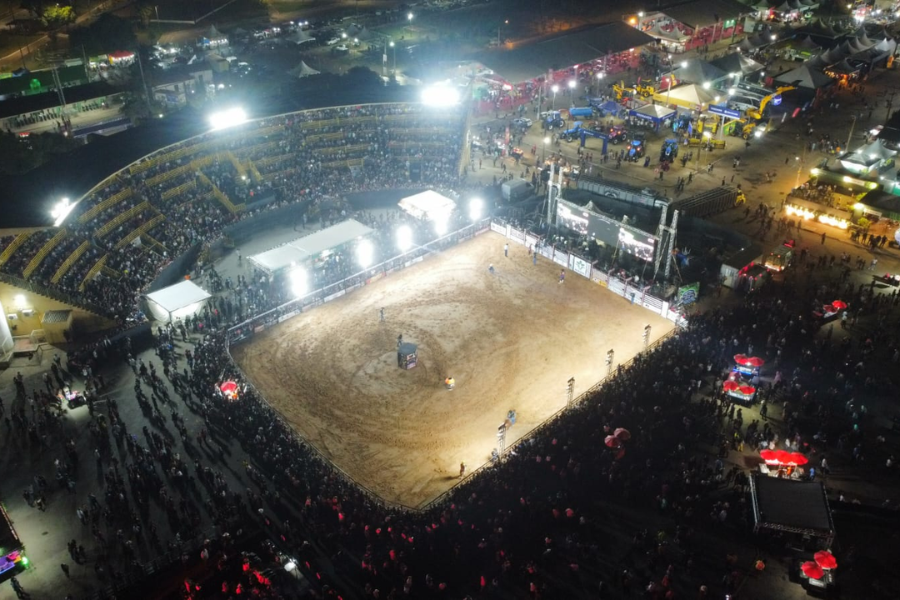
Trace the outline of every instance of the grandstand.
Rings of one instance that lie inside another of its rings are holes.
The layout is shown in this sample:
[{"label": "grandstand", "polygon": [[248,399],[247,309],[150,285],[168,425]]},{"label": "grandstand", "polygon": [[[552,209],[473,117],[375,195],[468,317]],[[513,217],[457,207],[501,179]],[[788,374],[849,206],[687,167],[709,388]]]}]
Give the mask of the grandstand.
[{"label": "grandstand", "polygon": [[414,102],[337,107],[297,112],[251,121],[235,128],[206,133],[156,151],[103,180],[79,200],[60,226],[0,230],[0,303],[7,309],[14,336],[26,336],[41,329],[43,315],[50,310],[73,310],[73,333],[126,326],[140,320],[137,299],[166,265],[195,246],[216,240],[230,223],[253,218],[268,209],[302,201],[313,204],[351,192],[432,185],[447,186],[457,182],[465,119],[458,108],[431,108]]}]

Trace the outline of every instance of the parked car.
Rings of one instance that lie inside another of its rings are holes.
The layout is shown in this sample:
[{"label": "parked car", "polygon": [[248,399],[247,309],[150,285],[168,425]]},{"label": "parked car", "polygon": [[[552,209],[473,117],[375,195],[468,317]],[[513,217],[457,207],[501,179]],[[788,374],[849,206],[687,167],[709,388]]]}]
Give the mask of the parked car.
[{"label": "parked car", "polygon": [[516,118],[512,122],[514,126],[524,128],[530,128],[534,122],[530,118],[520,117]]},{"label": "parked car", "polygon": [[339,43],[340,43],[341,39],[337,37],[333,37],[326,42],[326,45],[331,46],[335,45]]},{"label": "parked car", "polygon": [[345,44],[341,44],[335,48],[336,51],[341,52],[349,52],[349,47]]}]

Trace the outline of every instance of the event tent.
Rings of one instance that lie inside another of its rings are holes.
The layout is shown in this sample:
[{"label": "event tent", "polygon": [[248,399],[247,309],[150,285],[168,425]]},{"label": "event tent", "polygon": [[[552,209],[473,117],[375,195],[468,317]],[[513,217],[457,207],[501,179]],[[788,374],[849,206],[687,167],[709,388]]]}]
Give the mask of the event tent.
[{"label": "event tent", "polygon": [[320,72],[312,68],[303,61],[301,61],[296,67],[289,72],[289,74],[296,77],[303,78],[309,76],[320,74]]},{"label": "event tent", "polygon": [[693,84],[676,87],[665,93],[660,93],[655,95],[654,99],[693,110],[704,104],[708,104],[714,99],[714,95],[700,86]]},{"label": "event tent", "polygon": [[835,529],[824,485],[818,481],[802,481],[757,474],[750,477],[754,528],[756,532],[765,529],[813,537],[824,538],[829,546],[835,535]]},{"label": "event tent", "polygon": [[420,219],[425,218],[433,221],[437,219],[446,219],[454,209],[456,205],[455,201],[450,198],[432,190],[426,190],[426,191],[401,199],[399,203],[400,208],[414,217]]},{"label": "event tent", "polygon": [[686,66],[679,66],[674,72],[677,79],[683,82],[701,84],[708,82],[714,82],[728,76],[728,72],[717,67],[708,62],[695,58],[684,61]]},{"label": "event tent", "polygon": [[674,118],[677,114],[677,110],[660,105],[652,104],[648,104],[640,108],[629,111],[629,114],[640,120],[645,120],[653,122],[657,127],[667,119]]},{"label": "event tent", "polygon": [[306,31],[301,29],[296,32],[290,39],[294,44],[299,45],[306,43],[311,42],[317,39]]},{"label": "event tent", "polygon": [[211,295],[190,280],[186,280],[146,295],[145,297],[148,310],[156,321],[167,322],[193,315],[200,310],[205,302]]},{"label": "event tent", "polygon": [[709,62],[711,66],[729,73],[739,73],[743,75],[747,75],[764,69],[764,65],[750,58],[744,56],[738,52],[735,52]]},{"label": "event tent", "polygon": [[833,81],[830,77],[819,71],[811,69],[808,65],[804,64],[797,68],[782,74],[775,78],[777,82],[789,84],[799,88],[815,90],[825,87],[833,83]]},{"label": "event tent", "polygon": [[266,251],[250,256],[249,259],[254,265],[270,274],[278,273],[290,267],[302,264],[308,259],[314,258],[326,251],[334,249],[371,234],[373,230],[354,219],[350,219],[314,233],[291,241]]}]

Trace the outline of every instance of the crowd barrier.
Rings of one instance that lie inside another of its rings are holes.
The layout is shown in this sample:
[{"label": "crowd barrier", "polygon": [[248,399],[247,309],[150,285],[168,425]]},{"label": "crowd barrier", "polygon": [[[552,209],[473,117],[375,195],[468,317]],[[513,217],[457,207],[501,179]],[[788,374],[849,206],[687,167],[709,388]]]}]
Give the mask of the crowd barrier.
[{"label": "crowd barrier", "polygon": [[687,323],[683,315],[667,302],[648,293],[651,286],[641,286],[629,280],[617,277],[612,270],[607,272],[598,268],[588,260],[570,252],[545,244],[541,238],[530,232],[518,229],[508,224],[496,221],[491,221],[491,230],[504,236],[512,241],[533,249],[539,254],[574,273],[598,283],[614,293],[657,314],[673,322],[680,327],[685,327]]}]

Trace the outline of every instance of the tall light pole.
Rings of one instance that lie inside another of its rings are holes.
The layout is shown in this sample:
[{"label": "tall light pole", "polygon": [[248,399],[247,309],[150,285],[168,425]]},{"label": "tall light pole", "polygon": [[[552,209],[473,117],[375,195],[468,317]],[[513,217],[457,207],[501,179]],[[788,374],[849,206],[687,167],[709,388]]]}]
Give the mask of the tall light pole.
[{"label": "tall light pole", "polygon": [[546,147],[551,141],[550,137],[549,136],[545,136],[542,141],[543,141],[541,164],[542,166],[545,162],[545,157]]},{"label": "tall light pole", "polygon": [[574,107],[575,89],[577,85],[577,81],[573,79],[568,82],[568,86],[570,90],[570,95],[572,96],[571,101],[571,102]]},{"label": "tall light pole", "polygon": [[708,131],[703,131],[703,137],[706,141],[698,147],[697,166],[697,170],[699,174],[700,167],[700,158],[704,147],[708,141],[712,134]]},{"label": "tall light pole", "polygon": [[555,84],[550,88],[553,94],[551,109],[555,109],[555,101],[556,95],[559,90],[559,86]]},{"label": "tall light pole", "polygon": [[392,72],[396,77],[396,45],[395,43],[392,39],[389,43],[389,45],[393,50],[393,67]]},{"label": "tall light pole", "polygon": [[601,87],[601,82],[604,77],[604,73],[599,71],[596,75],[597,80],[597,93],[598,97],[600,95],[602,90]]}]

